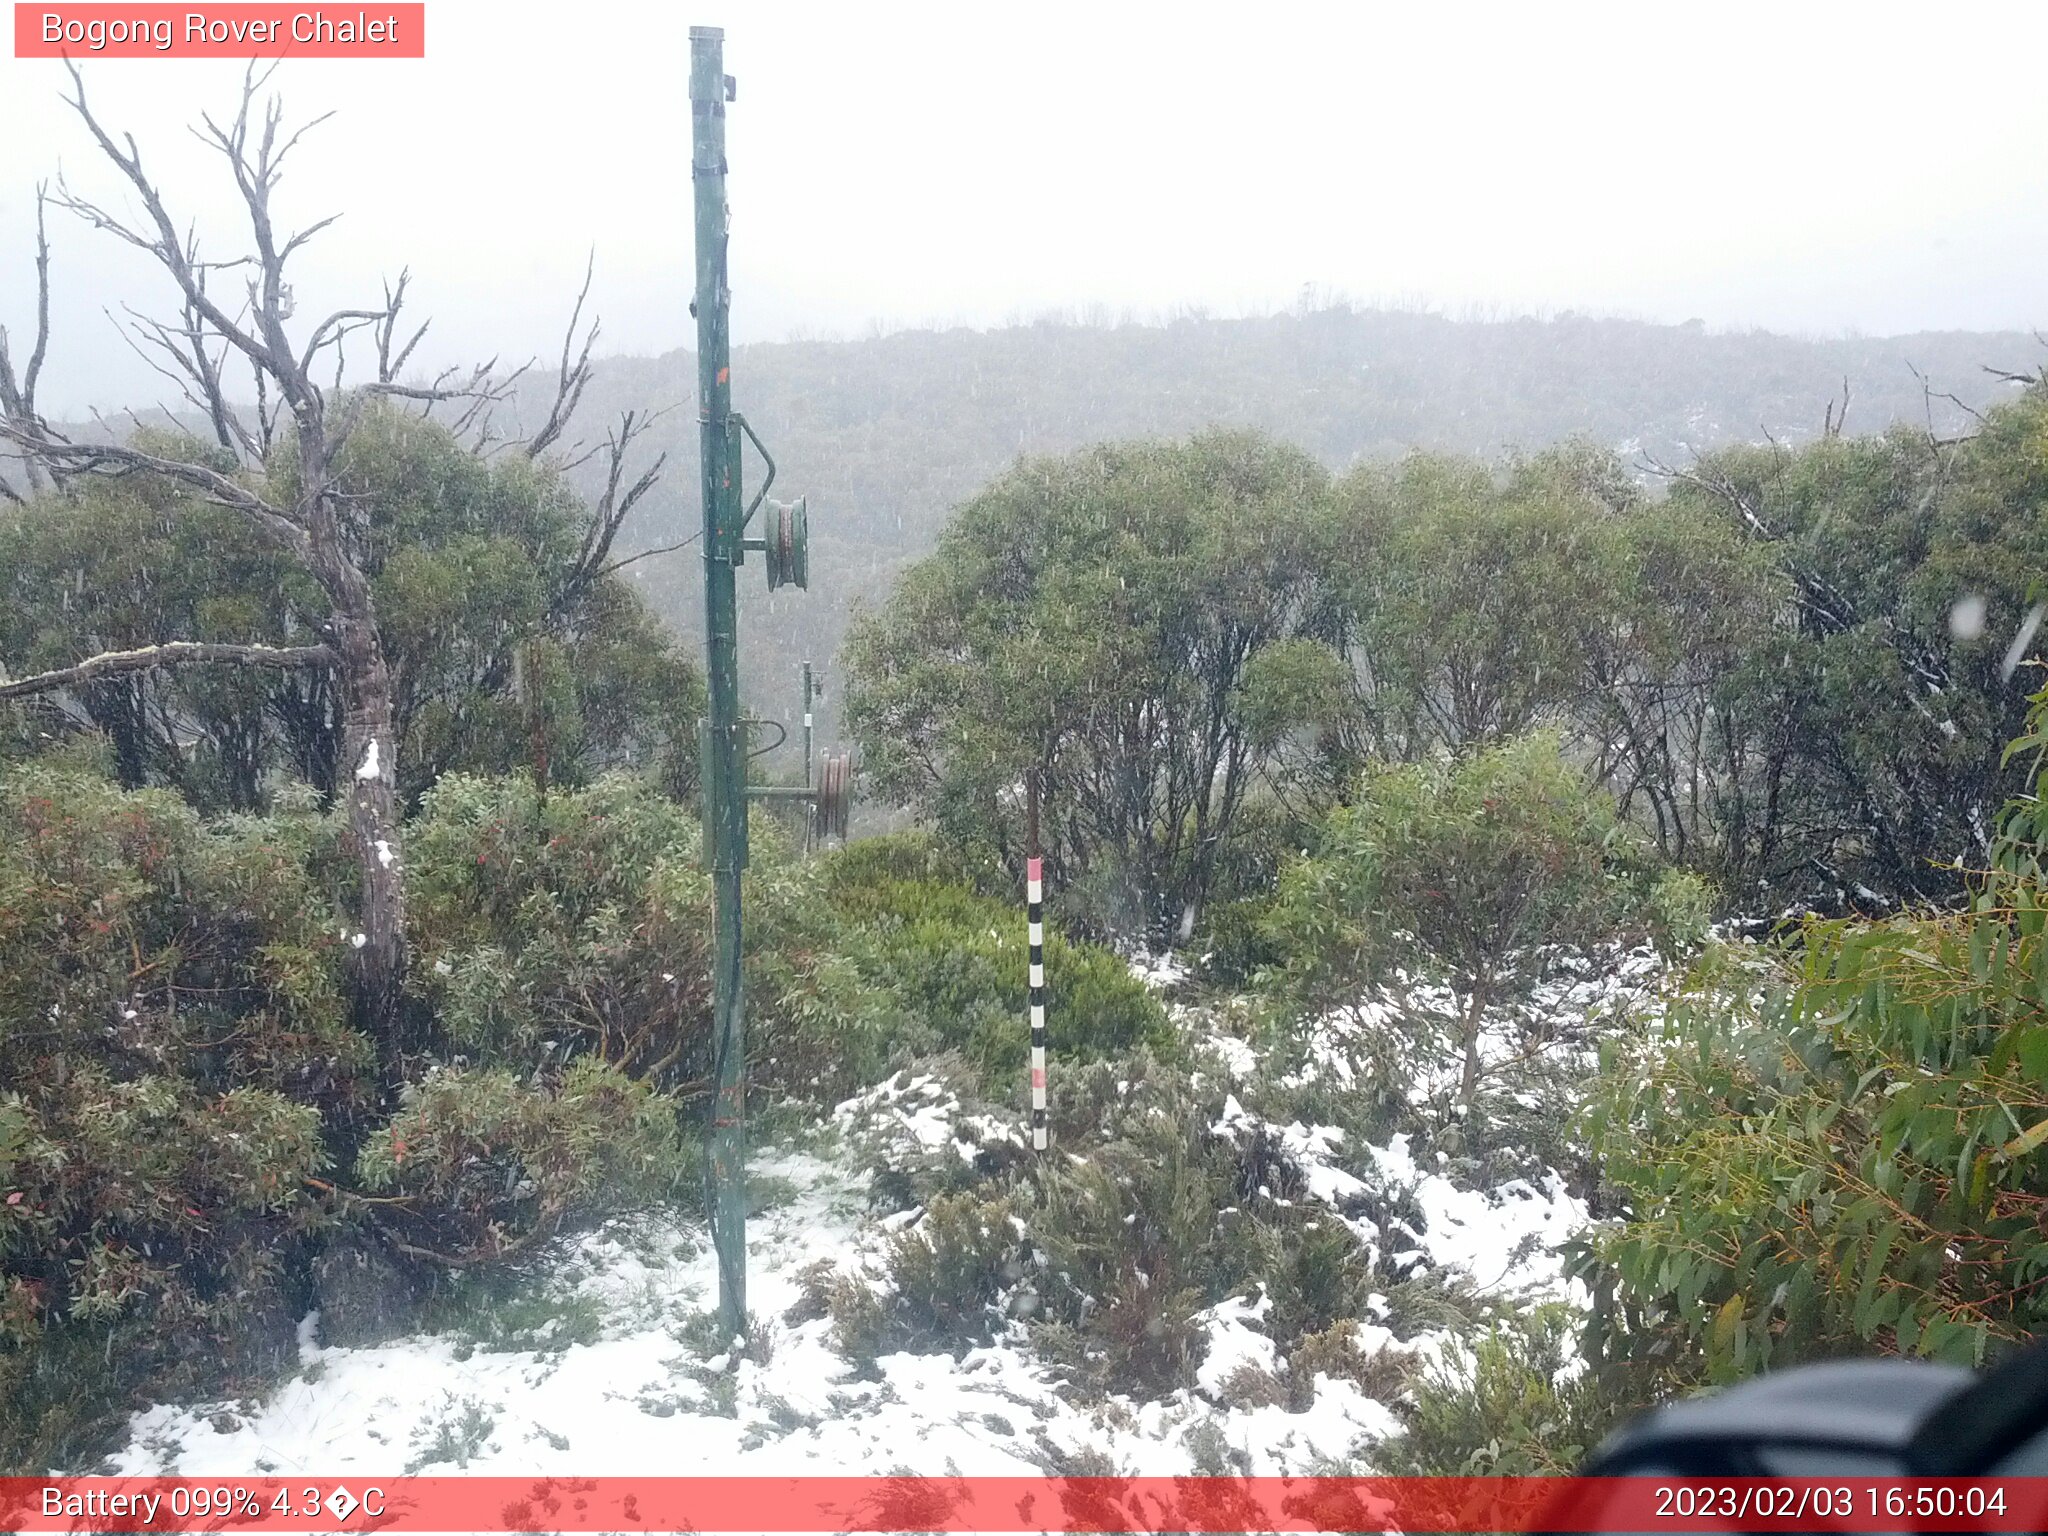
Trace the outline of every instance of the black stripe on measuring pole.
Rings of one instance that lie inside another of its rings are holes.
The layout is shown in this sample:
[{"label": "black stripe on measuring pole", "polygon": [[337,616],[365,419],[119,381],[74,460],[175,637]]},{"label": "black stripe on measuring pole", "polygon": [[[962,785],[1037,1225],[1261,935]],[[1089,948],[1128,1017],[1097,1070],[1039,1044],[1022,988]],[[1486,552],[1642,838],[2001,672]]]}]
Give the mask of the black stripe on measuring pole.
[{"label": "black stripe on measuring pole", "polygon": [[1043,938],[1043,905],[1042,860],[1034,856],[1028,860],[1027,897],[1027,916],[1029,927],[1029,1011],[1030,1023],[1032,1115],[1031,1121],[1034,1150],[1044,1151],[1048,1143],[1047,1112],[1047,1048]]}]

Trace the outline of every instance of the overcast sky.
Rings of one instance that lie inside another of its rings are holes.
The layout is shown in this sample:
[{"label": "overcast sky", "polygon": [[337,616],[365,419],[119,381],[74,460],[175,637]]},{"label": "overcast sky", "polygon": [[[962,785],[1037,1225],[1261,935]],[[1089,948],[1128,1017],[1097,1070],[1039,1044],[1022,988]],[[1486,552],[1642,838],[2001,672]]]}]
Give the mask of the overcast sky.
[{"label": "overcast sky", "polygon": [[[409,263],[436,361],[550,349],[593,246],[606,351],[658,352],[690,341],[688,25],[721,24],[740,95],[729,116],[736,333],[742,341],[1013,320],[1063,308],[1153,319],[1187,305],[1222,315],[1289,308],[1304,292],[1481,313],[1564,310],[1823,333],[2043,326],[2048,313],[2048,5],[1731,4],[1169,3],[979,4],[429,0],[425,61],[290,61],[275,78],[295,116],[337,112],[301,150],[279,205],[296,222],[346,212],[302,259],[301,308],[366,292]],[[232,106],[240,65],[176,59],[88,63],[87,86],[107,122],[133,131],[181,217],[195,218],[215,255],[241,249],[227,182],[181,125]],[[75,220],[55,224],[56,333],[43,403],[57,410],[155,399],[161,388],[115,339],[101,305],[162,306],[163,281]],[[61,64],[0,59],[0,319],[19,337],[30,320],[31,191],[61,164],[79,189],[121,195],[60,98]]]}]

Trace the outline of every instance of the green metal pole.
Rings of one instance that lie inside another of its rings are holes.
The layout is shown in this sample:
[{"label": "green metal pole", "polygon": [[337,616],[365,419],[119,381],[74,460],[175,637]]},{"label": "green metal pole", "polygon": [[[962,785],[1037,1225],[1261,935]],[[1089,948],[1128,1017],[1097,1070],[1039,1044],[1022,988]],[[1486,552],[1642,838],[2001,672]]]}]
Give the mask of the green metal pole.
[{"label": "green metal pole", "polygon": [[730,348],[724,105],[732,93],[722,66],[722,29],[693,26],[690,34],[697,319],[709,721],[707,759],[701,766],[715,906],[713,985],[715,1076],[707,1176],[710,1224],[718,1261],[721,1328],[728,1342],[746,1327],[745,1180],[745,1061],[741,964],[741,873],[746,861],[746,785],[738,687],[735,575],[742,537],[737,445],[731,419]]}]

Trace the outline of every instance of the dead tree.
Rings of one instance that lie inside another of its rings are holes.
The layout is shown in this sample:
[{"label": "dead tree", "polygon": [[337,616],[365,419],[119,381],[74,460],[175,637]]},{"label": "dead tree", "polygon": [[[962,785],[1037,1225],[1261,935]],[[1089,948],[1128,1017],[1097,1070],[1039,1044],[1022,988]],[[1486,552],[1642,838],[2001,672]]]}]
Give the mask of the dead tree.
[{"label": "dead tree", "polygon": [[[49,253],[45,217],[48,188],[38,185],[36,197],[36,327],[30,352],[24,367],[17,371],[6,327],[0,325],[0,421],[40,424],[36,403],[37,384],[47,353],[49,334]],[[47,472],[29,455],[20,460],[27,492],[33,493],[44,488]],[[20,504],[27,498],[4,474],[0,474],[0,496]]]},{"label": "dead tree", "polygon": [[[634,445],[665,412],[627,411],[599,445],[573,445],[551,461],[566,476],[603,453],[605,460],[605,483],[598,495],[576,559],[557,584],[550,601],[549,622],[560,623],[583,599],[599,580],[641,559],[683,548],[691,539],[612,561],[613,545],[629,513],[658,482],[667,458],[665,451],[628,483],[627,464]],[[556,394],[543,425],[520,445],[529,458],[539,460],[553,449],[567,430],[591,378],[591,351],[602,330],[595,318],[577,346],[577,337],[594,270],[594,256],[569,319],[560,361]]]},{"label": "dead tree", "polygon": [[[110,134],[91,108],[75,64],[68,102],[139,201],[142,215],[131,220],[59,183],[40,198],[148,254],[173,283],[179,318],[168,322],[131,312],[131,340],[204,419],[240,468],[226,471],[105,440],[79,440],[57,430],[38,412],[33,395],[48,343],[48,248],[38,224],[38,337],[20,376],[0,343],[0,432],[24,467],[29,490],[83,475],[154,475],[239,513],[313,575],[329,605],[318,646],[283,648],[175,643],[101,656],[29,679],[0,679],[0,699],[56,692],[97,676],[184,664],[327,668],[338,696],[341,749],[337,793],[345,798],[349,841],[361,875],[358,910],[345,936],[358,1021],[379,1043],[388,1076],[397,1081],[407,1044],[400,1036],[406,929],[393,690],[359,526],[365,513],[338,484],[337,460],[368,403],[383,396],[418,402],[422,410],[457,402],[456,430],[487,433],[489,411],[519,375],[497,376],[491,363],[421,383],[402,382],[402,373],[426,328],[399,330],[407,278],[385,286],[382,303],[339,310],[297,331],[288,263],[333,217],[288,234],[274,224],[272,200],[287,159],[313,122],[287,134],[278,100],[257,103],[270,72],[248,74],[235,115],[224,126],[205,116],[196,134],[224,157],[247,219],[250,250],[230,260],[203,259],[196,234],[181,231],[131,136]],[[346,353],[352,337],[367,357],[366,377],[350,378]],[[230,378],[254,396],[247,411],[230,398]],[[281,474],[263,472],[279,457],[290,464]]]}]

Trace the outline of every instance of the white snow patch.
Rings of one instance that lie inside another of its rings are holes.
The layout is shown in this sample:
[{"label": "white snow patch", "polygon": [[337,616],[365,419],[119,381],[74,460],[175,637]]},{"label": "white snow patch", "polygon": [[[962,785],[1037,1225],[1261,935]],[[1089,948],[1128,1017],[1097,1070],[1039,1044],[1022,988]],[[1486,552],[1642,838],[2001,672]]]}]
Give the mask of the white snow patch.
[{"label": "white snow patch", "polygon": [[1251,1076],[1257,1068],[1257,1054],[1249,1043],[1235,1036],[1216,1032],[1198,1039],[1198,1048],[1215,1056],[1231,1080],[1242,1080]]},{"label": "white snow patch", "polygon": [[1569,1193],[1560,1175],[1546,1171],[1541,1188],[1517,1178],[1491,1191],[1463,1190],[1438,1173],[1423,1171],[1413,1157],[1407,1133],[1393,1135],[1386,1147],[1367,1147],[1380,1171],[1391,1180],[1411,1187],[1426,1219],[1418,1255],[1435,1267],[1463,1269],[1485,1294],[1562,1296],[1582,1306],[1591,1304],[1580,1283],[1562,1277],[1558,1247],[1590,1224],[1585,1203]]},{"label": "white snow patch", "polygon": [[1152,990],[1168,990],[1185,981],[1191,975],[1191,968],[1176,952],[1155,955],[1141,949],[1126,957],[1131,974]]},{"label": "white snow patch", "polygon": [[1271,1310],[1272,1300],[1261,1283],[1256,1304],[1246,1297],[1233,1297],[1196,1315],[1195,1320],[1205,1324],[1209,1339],[1208,1351],[1197,1373],[1197,1386],[1213,1396],[1221,1396],[1224,1384],[1238,1371],[1249,1365],[1272,1372],[1278,1364],[1274,1341],[1250,1325],[1264,1320]]},{"label": "white snow patch", "polygon": [[[923,1219],[922,1209],[874,1214],[864,1173],[871,1159],[975,1158],[991,1142],[1021,1141],[1021,1119],[1004,1110],[970,1111],[940,1075],[903,1073],[838,1105],[828,1120],[853,1156],[759,1155],[754,1171],[784,1181],[794,1196],[749,1220],[750,1302],[766,1333],[759,1348],[705,1358],[692,1343],[717,1300],[716,1262],[701,1225],[672,1215],[614,1222],[573,1242],[542,1274],[549,1286],[595,1304],[605,1322],[594,1342],[525,1349],[479,1346],[432,1334],[354,1350],[320,1345],[318,1313],[299,1324],[301,1374],[256,1402],[159,1405],[136,1415],[112,1469],[119,1475],[398,1474],[407,1471],[529,1476],[671,1474],[1039,1473],[1050,1457],[1092,1453],[1126,1476],[1189,1475],[1209,1463],[1219,1432],[1233,1462],[1262,1477],[1314,1473],[1400,1430],[1395,1415],[1349,1380],[1317,1375],[1310,1409],[1242,1408],[1212,1400],[1238,1369],[1283,1370],[1266,1294],[1233,1297],[1198,1317],[1210,1345],[1191,1392],[1082,1407],[1029,1348],[1020,1322],[988,1348],[880,1358],[875,1381],[833,1347],[831,1319],[786,1320],[812,1264],[883,1289],[886,1247]],[[1418,1158],[1406,1134],[1377,1145],[1349,1141],[1337,1127],[1265,1122],[1230,1094],[1210,1130],[1235,1142],[1267,1135],[1300,1177],[1288,1186],[1347,1225],[1375,1255],[1462,1273],[1502,1301],[1589,1300],[1562,1276],[1557,1245],[1587,1225],[1587,1212],[1551,1171],[1482,1191],[1458,1187],[1442,1154]],[[1526,1022],[1572,1028],[1546,1050],[1590,1052],[1589,1019],[1643,999],[1655,985],[1655,957],[1604,955],[1561,965],[1526,1008],[1488,1014],[1482,1045],[1488,1066],[1523,1047]],[[1421,1013],[1456,1009],[1448,990],[1410,979],[1315,1023],[1300,1080],[1363,1084]],[[1248,1043],[1178,1011],[1175,1016],[1234,1083],[1254,1079],[1258,1055]],[[1394,1344],[1387,1297],[1369,1297],[1353,1337],[1368,1356]],[[1447,1334],[1401,1340],[1398,1348],[1459,1347]],[[1386,1194],[1422,1219],[1387,1216]]]},{"label": "white snow patch", "polygon": [[1020,1129],[995,1115],[964,1111],[957,1094],[935,1075],[900,1075],[839,1104],[833,1112],[833,1123],[841,1130],[867,1142],[871,1149],[893,1165],[922,1153],[950,1147],[965,1163],[974,1164],[983,1146],[993,1142],[1021,1143]]},{"label": "white snow patch", "polygon": [[[688,1327],[716,1304],[716,1260],[700,1226],[668,1218],[614,1222],[574,1243],[553,1272],[554,1283],[601,1305],[607,1324],[595,1342],[534,1350],[473,1349],[448,1336],[418,1336],[368,1348],[320,1347],[316,1313],[299,1325],[301,1374],[257,1401],[156,1405],[132,1417],[128,1444],[111,1459],[114,1474],[213,1477],[334,1472],[383,1477],[408,1472],[528,1476],[889,1474],[1040,1475],[1047,1454],[1095,1453],[1132,1476],[1190,1475],[1198,1469],[1190,1432],[1210,1423],[1259,1476],[1306,1474],[1398,1428],[1391,1412],[1347,1381],[1318,1377],[1310,1411],[1234,1410],[1185,1391],[1142,1404],[1122,1397],[1084,1409],[1015,1341],[952,1355],[895,1353],[875,1362],[882,1380],[866,1380],[831,1344],[831,1320],[785,1321],[801,1290],[798,1273],[822,1259],[843,1273],[871,1273],[890,1224],[868,1215],[865,1182],[847,1168],[803,1153],[758,1158],[755,1171],[788,1181],[796,1196],[750,1220],[750,1305],[767,1330],[765,1363],[744,1353],[703,1358],[686,1341]],[[1273,1344],[1255,1329],[1271,1303],[1240,1300],[1210,1310],[1209,1327],[1239,1361],[1273,1361]]]}]

